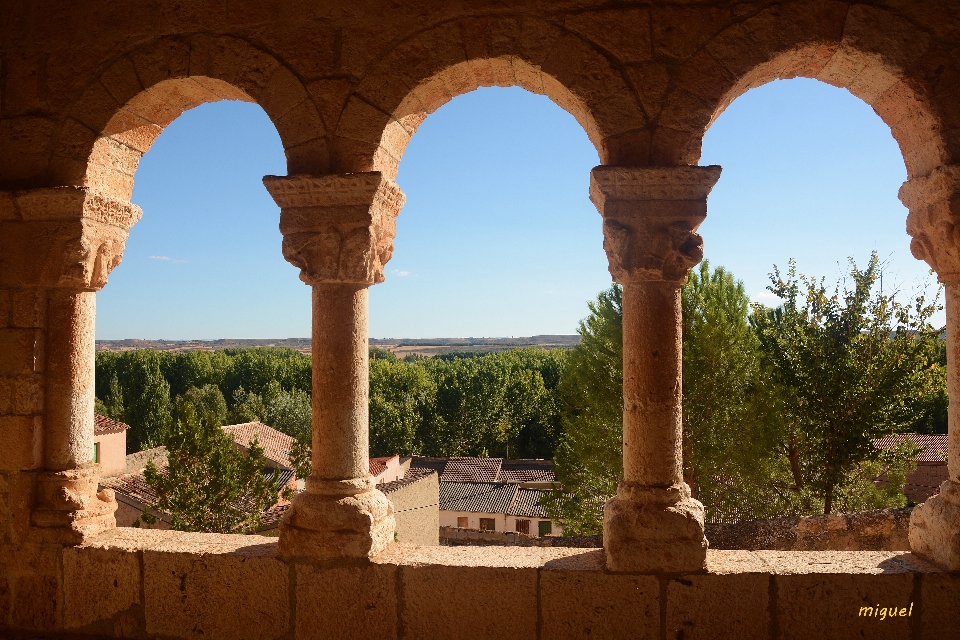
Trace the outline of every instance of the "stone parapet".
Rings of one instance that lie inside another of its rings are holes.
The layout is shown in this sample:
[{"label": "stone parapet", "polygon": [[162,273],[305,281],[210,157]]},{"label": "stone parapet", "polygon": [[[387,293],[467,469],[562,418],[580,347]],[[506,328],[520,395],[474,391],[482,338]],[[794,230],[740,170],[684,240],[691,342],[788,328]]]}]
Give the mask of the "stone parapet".
[{"label": "stone parapet", "polygon": [[[109,532],[76,547],[37,549],[15,567],[6,547],[0,556],[1,633],[53,638],[67,634],[151,638],[380,638],[521,637],[752,638],[950,637],[960,625],[960,574],[945,572],[906,552],[865,552],[709,551],[703,571],[614,573],[605,571],[603,551],[597,549],[493,547],[420,547],[400,544],[369,560],[329,562],[283,560],[274,538],[127,529]],[[41,602],[24,598],[40,589],[47,593],[46,618],[24,610]]]}]

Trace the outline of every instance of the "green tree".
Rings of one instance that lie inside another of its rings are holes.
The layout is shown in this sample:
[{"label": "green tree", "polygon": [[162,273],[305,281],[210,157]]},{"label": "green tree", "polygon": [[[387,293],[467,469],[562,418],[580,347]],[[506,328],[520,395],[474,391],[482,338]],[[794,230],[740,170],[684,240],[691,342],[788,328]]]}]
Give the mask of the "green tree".
[{"label": "green tree", "polygon": [[127,432],[127,452],[134,452],[158,446],[172,424],[172,420],[169,384],[162,375],[159,364],[160,357],[154,352],[139,350],[123,362],[117,374],[123,388],[123,421],[132,427]]},{"label": "green tree", "polygon": [[774,452],[776,434],[768,414],[760,364],[759,342],[749,322],[750,302],[742,284],[721,266],[711,271],[708,261],[692,269],[681,294],[683,322],[683,465],[685,482],[691,487],[692,495],[704,504],[709,522],[724,522],[778,515],[786,508],[779,496],[784,494],[785,468]]},{"label": "green tree", "polygon": [[[210,414],[200,420],[190,403],[185,403],[182,414],[162,441],[168,450],[168,464],[163,470],[150,461],[144,472],[145,479],[155,491],[158,499],[152,508],[172,514],[172,528],[176,530],[224,533],[249,533],[257,530],[261,524],[261,512],[277,501],[279,489],[279,474],[266,474],[267,458],[255,438],[245,455]],[[140,519],[149,524],[157,521],[145,510]]]},{"label": "green tree", "polygon": [[369,393],[370,447],[372,456],[399,455],[420,455],[423,451],[422,437],[426,426],[432,424],[436,391],[436,384],[427,370],[415,363],[408,363],[392,358],[378,358],[370,361],[370,388]]},{"label": "green tree", "polygon": [[[622,458],[622,430],[623,386],[622,289],[615,284],[588,304],[591,314],[579,324],[580,342],[569,354],[564,374],[559,383],[561,397],[564,435],[554,457],[557,476],[564,489],[556,494],[545,508],[563,522],[564,532],[570,535],[593,535],[602,532],[602,506],[614,493],[623,473]],[[573,499],[566,498],[569,493],[575,495]]]},{"label": "green tree", "polygon": [[226,402],[220,389],[215,384],[207,384],[202,387],[190,387],[183,395],[175,398],[174,405],[178,416],[182,414],[186,404],[190,404],[197,415],[204,419],[210,418],[220,425],[226,424],[228,415]]},{"label": "green tree", "polygon": [[886,469],[903,468],[908,452],[882,453],[872,443],[873,439],[904,429],[914,420],[917,401],[930,391],[932,341],[939,340],[939,332],[928,323],[938,304],[926,302],[922,296],[905,305],[882,293],[871,293],[881,267],[874,252],[866,269],[860,270],[851,259],[849,281],[828,292],[823,280],[798,275],[792,259],[785,280],[775,267],[769,290],[785,301],[782,307],[773,311],[756,306],[753,317],[761,347],[776,384],[789,391],[790,405],[782,423],[781,439],[789,453],[796,491],[809,493],[826,514],[837,506],[843,509],[856,508],[851,485],[865,486],[856,480],[867,469],[881,473]]}]

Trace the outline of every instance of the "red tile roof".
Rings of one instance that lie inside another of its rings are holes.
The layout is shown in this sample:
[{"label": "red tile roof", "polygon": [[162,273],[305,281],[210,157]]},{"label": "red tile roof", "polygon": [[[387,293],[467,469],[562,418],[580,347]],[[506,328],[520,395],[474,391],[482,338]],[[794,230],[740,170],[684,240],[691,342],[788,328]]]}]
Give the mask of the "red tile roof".
[{"label": "red tile roof", "polygon": [[[101,487],[113,489],[115,492],[127,495],[137,500],[145,505],[152,505],[156,503],[157,497],[155,490],[146,481],[142,470],[137,472],[110,477],[105,478],[101,478],[100,483]],[[158,464],[158,469],[163,470],[167,469],[165,461],[162,465]]]},{"label": "red tile roof", "polygon": [[248,448],[255,435],[268,460],[288,469],[293,468],[289,455],[296,439],[260,422],[249,422],[240,424],[224,426],[223,430],[234,438],[235,442],[241,447]]},{"label": "red tile roof", "polygon": [[948,434],[928,434],[906,433],[887,436],[873,441],[874,446],[884,449],[894,448],[908,439],[912,440],[922,450],[915,460],[919,463],[946,463],[948,452]]},{"label": "red tile roof", "polygon": [[369,471],[372,476],[377,476],[386,471],[388,461],[396,456],[387,456],[385,457],[369,458]]},{"label": "red tile roof", "polygon": [[124,423],[99,414],[95,414],[94,434],[97,436],[123,432],[129,428],[129,425]]}]

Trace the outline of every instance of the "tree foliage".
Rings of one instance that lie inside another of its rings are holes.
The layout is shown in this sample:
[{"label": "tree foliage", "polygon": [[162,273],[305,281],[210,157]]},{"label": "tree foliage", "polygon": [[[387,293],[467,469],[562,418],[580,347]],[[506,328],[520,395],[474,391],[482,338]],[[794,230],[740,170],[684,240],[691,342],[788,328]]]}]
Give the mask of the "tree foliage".
[{"label": "tree foliage", "polygon": [[[785,301],[776,311],[756,307],[753,319],[764,356],[776,384],[789,390],[791,402],[785,407],[780,444],[791,464],[796,491],[808,489],[827,514],[836,506],[846,509],[856,493],[846,489],[858,475],[858,469],[882,463],[883,456],[871,441],[876,438],[903,430],[916,420],[916,409],[924,396],[935,393],[936,346],[940,333],[928,323],[938,306],[919,297],[904,305],[891,296],[871,293],[881,268],[875,252],[863,271],[851,259],[849,281],[829,291],[823,281],[797,274],[795,263],[791,260],[786,280],[775,267],[769,290]],[[903,461],[893,457],[890,464],[902,467]]]},{"label": "tree foliage", "polygon": [[[564,435],[555,453],[555,470],[564,490],[556,494],[546,509],[563,522],[564,532],[570,535],[598,535],[602,528],[602,509],[604,502],[612,496],[623,473],[622,456],[623,358],[622,344],[622,288],[615,284],[609,289],[600,293],[595,301],[588,303],[591,314],[579,324],[580,342],[570,353],[565,371],[559,385]],[[576,495],[573,499],[567,497],[568,492]]]},{"label": "tree foliage", "polygon": [[[824,283],[796,277],[793,267],[786,282],[775,272],[771,291],[786,301],[775,311],[750,304],[742,285],[721,267],[711,271],[706,261],[693,271],[682,291],[683,325],[683,473],[696,498],[704,503],[709,521],[720,522],[827,511],[835,504],[849,510],[901,506],[905,501],[901,488],[917,449],[909,444],[887,452],[872,446],[873,438],[924,424],[934,430],[945,410],[945,359],[939,334],[927,322],[936,307],[919,297],[906,307],[889,297],[869,295],[878,270],[875,255],[866,271],[852,270],[853,287],[828,297]],[[581,342],[571,353],[560,387],[563,406],[564,436],[554,459],[559,480],[574,499],[558,491],[550,509],[572,535],[600,533],[603,503],[615,494],[622,471],[622,317],[620,289],[616,284],[589,304],[591,314],[580,324]]]},{"label": "tree foliage", "polygon": [[[277,502],[279,487],[278,473],[266,473],[267,459],[255,438],[245,453],[237,448],[212,415],[199,419],[191,403],[184,403],[181,415],[162,441],[168,451],[168,466],[159,469],[151,460],[144,471],[144,477],[157,493],[158,501],[151,507],[172,515],[172,528],[176,530],[224,533],[250,533],[260,528],[262,511]],[[140,519],[148,523],[157,521],[145,510]]]}]

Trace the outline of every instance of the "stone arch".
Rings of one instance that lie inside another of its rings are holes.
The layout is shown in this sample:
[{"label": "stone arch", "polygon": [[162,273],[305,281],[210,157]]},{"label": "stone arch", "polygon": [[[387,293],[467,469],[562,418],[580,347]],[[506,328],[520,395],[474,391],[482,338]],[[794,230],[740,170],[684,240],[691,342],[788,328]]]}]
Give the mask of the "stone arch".
[{"label": "stone arch", "polygon": [[259,103],[277,128],[286,153],[289,173],[325,173],[329,167],[326,130],[317,108],[300,81],[280,60],[238,38],[196,35],[191,37],[162,39],[119,56],[104,68],[97,78],[88,85],[65,117],[54,140],[50,168],[52,184],[81,186],[94,189],[117,199],[128,200],[132,192],[133,178],[140,159],[167,125],[185,111],[204,103],[222,100],[238,100]]},{"label": "stone arch", "polygon": [[923,72],[915,66],[938,58],[929,34],[887,10],[863,5],[848,6],[826,3],[798,3],[770,8],[717,34],[686,62],[665,102],[659,126],[672,130],[678,160],[686,165],[698,162],[702,137],[714,120],[742,93],[774,80],[801,77],[813,78],[846,89],[869,104],[890,129],[901,150],[909,178],[925,175],[950,160],[936,107],[922,78]]},{"label": "stone arch", "polygon": [[336,171],[380,171],[393,178],[404,150],[412,135],[429,114],[458,95],[486,86],[518,86],[547,97],[574,116],[584,129],[605,164],[646,164],[649,142],[648,119],[633,87],[609,56],[600,47],[581,36],[544,21],[530,18],[501,16],[449,22],[417,34],[393,47],[347,96],[334,136]]}]

